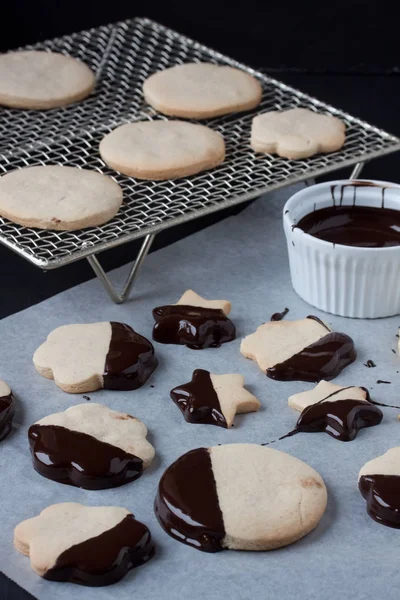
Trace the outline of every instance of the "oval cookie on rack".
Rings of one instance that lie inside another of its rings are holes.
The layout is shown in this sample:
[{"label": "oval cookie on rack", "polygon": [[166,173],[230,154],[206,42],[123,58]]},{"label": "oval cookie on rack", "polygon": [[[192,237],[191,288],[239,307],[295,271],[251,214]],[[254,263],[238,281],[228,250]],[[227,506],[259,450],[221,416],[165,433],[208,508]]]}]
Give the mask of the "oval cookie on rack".
[{"label": "oval cookie on rack", "polygon": [[136,332],[128,325],[116,322],[100,322],[89,324],[76,324],[61,326],[51,332],[46,341],[34,352],[33,361],[36,369],[42,376],[54,380],[57,386],[67,393],[81,393],[93,391],[103,388],[117,390],[133,390],[142,387],[158,365],[151,342]]},{"label": "oval cookie on rack", "polygon": [[31,567],[39,575],[48,580],[55,581],[65,581],[88,586],[100,586],[109,585],[120,580],[133,568],[141,565],[151,559],[155,551],[148,528],[142,523],[136,520],[131,512],[123,508],[111,506],[99,506],[93,507],[71,502],[66,502],[48,506],[38,515],[19,523],[14,532],[14,546],[21,553],[30,557]]},{"label": "oval cookie on rack", "polygon": [[203,119],[252,109],[260,103],[262,95],[262,88],[257,79],[240,69],[220,64],[204,63],[188,63],[172,67],[155,73],[145,80],[143,87],[144,99],[156,110],[167,115],[186,118]]},{"label": "oval cookie on rack", "polygon": [[126,175],[141,179],[156,180],[165,180],[188,176],[216,167],[225,160],[225,144],[221,135],[209,128],[201,125],[177,121],[168,121],[158,120],[132,123],[120,126],[104,137],[100,144],[100,152],[101,156],[108,166]]},{"label": "oval cookie on rack", "polygon": [[1,380],[0,381],[0,441],[4,439],[11,431],[12,427],[12,420],[14,416],[15,410],[15,400],[11,390],[7,383]]},{"label": "oval cookie on rack", "polygon": [[100,404],[92,403],[85,403],[68,408],[66,411],[50,415],[38,421],[29,428],[28,435],[34,469],[44,477],[58,482],[92,490],[112,488],[128,483],[140,477],[142,473],[151,463],[155,454],[154,447],[146,440],[147,428],[140,420],[130,415],[112,410]]},{"label": "oval cookie on rack", "polygon": [[69,231],[104,224],[115,216],[121,206],[123,197],[122,188],[112,179],[96,171],[65,166],[52,165],[27,167],[9,172],[0,178],[0,215],[22,226],[61,231]]},{"label": "oval cookie on rack", "polygon": [[166,532],[177,540],[202,551],[211,552],[228,549],[261,551],[274,549],[296,542],[317,526],[326,508],[327,493],[323,480],[314,469],[302,461],[284,452],[254,444],[230,444],[192,450],[183,455],[167,468],[160,481],[155,503],[156,516]]},{"label": "oval cookie on rack", "polygon": [[282,157],[290,159],[298,159],[310,157],[318,153],[330,153],[339,150],[345,142],[345,124],[339,119],[331,115],[322,114],[303,108],[295,108],[283,111],[271,111],[253,117],[251,135],[251,146],[255,151],[270,154],[277,154]]},{"label": "oval cookie on rack", "polygon": [[0,105],[17,108],[28,109],[48,109],[63,106],[86,98],[94,88],[95,82],[95,75],[88,66],[79,60],[60,53],[32,50],[24,50],[0,55]]}]

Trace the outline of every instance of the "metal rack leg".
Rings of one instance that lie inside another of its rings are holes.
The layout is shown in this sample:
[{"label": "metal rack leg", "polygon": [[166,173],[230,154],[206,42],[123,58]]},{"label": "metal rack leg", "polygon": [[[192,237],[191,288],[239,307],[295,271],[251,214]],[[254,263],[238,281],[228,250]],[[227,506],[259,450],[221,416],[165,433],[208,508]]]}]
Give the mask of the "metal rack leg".
[{"label": "metal rack leg", "polygon": [[354,167],[352,172],[350,176],[350,179],[356,179],[360,174],[362,170],[365,165],[365,162],[358,162]]},{"label": "metal rack leg", "polygon": [[120,295],[115,289],[101,265],[96,255],[94,254],[86,258],[97,276],[102,282],[110,298],[117,304],[121,304],[128,298],[135,280],[155,237],[155,234],[148,234],[145,238],[137,257],[130,271],[126,282]]}]

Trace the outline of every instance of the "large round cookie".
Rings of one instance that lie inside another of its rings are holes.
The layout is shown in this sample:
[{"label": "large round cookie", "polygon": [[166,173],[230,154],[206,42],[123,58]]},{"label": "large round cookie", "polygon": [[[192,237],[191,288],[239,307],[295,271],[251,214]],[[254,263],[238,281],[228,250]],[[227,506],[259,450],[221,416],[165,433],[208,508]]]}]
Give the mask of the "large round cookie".
[{"label": "large round cookie", "polygon": [[261,102],[262,90],[261,85],[254,77],[239,69],[228,66],[221,66],[210,63],[187,63],[182,65],[178,65],[153,74],[144,82],[143,89],[144,97],[149,104],[158,111],[171,116],[200,119],[249,110],[257,106]]},{"label": "large round cookie", "polygon": [[183,455],[167,468],[160,481],[158,493],[155,502],[155,509],[158,520],[167,533],[178,540],[200,550],[213,552],[225,549],[260,550],[271,550],[297,541],[316,527],[326,509],[327,493],[323,480],[315,470],[300,460],[283,452],[253,444],[231,444],[193,450]]},{"label": "large round cookie", "polygon": [[160,180],[165,180],[188,176],[217,166],[225,159],[225,144],[222,136],[205,126],[178,121],[165,121],[159,120],[133,123],[120,126],[104,137],[100,144],[100,154],[107,165],[124,174],[141,179]]},{"label": "large round cookie", "polygon": [[87,65],[78,60],[59,53],[32,50],[7,53],[0,55],[0,104],[10,107],[28,109],[48,109],[63,106],[85,98],[89,95],[95,85],[95,76]]},{"label": "large round cookie", "polygon": [[0,215],[23,226],[61,231],[66,230],[74,230],[103,224],[113,218],[118,211],[122,203],[123,194],[119,185],[110,178],[98,172],[79,168],[53,165],[27,167],[7,173],[0,178]]}]

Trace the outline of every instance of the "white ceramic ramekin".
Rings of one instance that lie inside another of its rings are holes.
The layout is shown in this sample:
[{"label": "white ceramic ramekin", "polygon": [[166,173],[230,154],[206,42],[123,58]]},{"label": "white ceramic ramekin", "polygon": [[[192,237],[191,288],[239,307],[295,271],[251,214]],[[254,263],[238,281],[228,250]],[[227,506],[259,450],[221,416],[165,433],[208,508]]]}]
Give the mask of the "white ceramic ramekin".
[{"label": "white ceramic ramekin", "polygon": [[316,209],[340,204],[347,205],[352,204],[381,207],[384,193],[384,207],[400,210],[400,185],[387,182],[371,181],[372,186],[354,186],[352,180],[341,180],[322,183],[308,187],[294,194],[285,204],[283,218],[288,248],[292,284],[296,292],[306,301],[321,310],[341,316],[357,318],[375,318],[395,315],[400,313],[400,246],[380,248],[365,248],[333,244],[305,233],[296,226],[302,217]]}]

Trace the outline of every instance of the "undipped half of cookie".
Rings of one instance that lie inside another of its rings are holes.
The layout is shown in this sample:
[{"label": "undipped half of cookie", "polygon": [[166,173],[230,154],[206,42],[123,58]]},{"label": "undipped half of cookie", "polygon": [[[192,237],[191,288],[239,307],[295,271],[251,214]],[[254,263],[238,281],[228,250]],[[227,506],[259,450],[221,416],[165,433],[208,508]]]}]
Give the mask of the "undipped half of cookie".
[{"label": "undipped half of cookie", "polygon": [[144,99],[156,110],[167,115],[188,118],[200,119],[249,110],[256,107],[260,103],[262,95],[262,89],[258,80],[244,71],[230,66],[202,62],[177,65],[155,73],[145,80],[143,87]]},{"label": "undipped half of cookie", "polygon": [[128,414],[115,411],[97,403],[85,403],[68,408],[66,411],[50,415],[39,420],[29,428],[28,436],[34,468],[39,473],[49,479],[87,489],[103,489],[116,487],[137,479],[153,460],[155,453],[153,446],[146,439],[147,429],[143,422]]},{"label": "undipped half of cookie", "polygon": [[155,503],[155,512],[161,525],[167,533],[179,541],[202,551],[213,552],[225,549],[248,550],[270,550],[294,543],[317,526],[326,508],[327,493],[323,480],[313,468],[295,457],[280,451],[254,444],[230,444],[192,450],[179,458],[167,468],[160,481]]},{"label": "undipped half of cookie", "polygon": [[126,175],[149,180],[166,180],[189,176],[210,169],[214,168],[223,162],[225,157],[225,144],[221,135],[209,128],[202,125],[176,121],[157,120],[126,124],[117,128],[103,138],[99,148],[101,156],[108,166]]},{"label": "undipped half of cookie", "polygon": [[93,507],[71,502],[49,505],[39,515],[21,522],[14,530],[14,545],[19,552],[30,557],[31,567],[39,575],[51,581],[66,581],[88,586],[105,586],[119,581],[133,568],[141,565],[151,559],[155,551],[148,528],[142,523],[136,520],[133,514],[127,509],[113,506],[99,506]]},{"label": "undipped half of cookie", "polygon": [[61,326],[51,332],[46,341],[34,352],[33,361],[36,369],[42,376],[54,380],[57,386],[67,393],[83,393],[103,388],[117,390],[133,390],[142,387],[158,365],[151,342],[136,332],[128,325],[116,322],[100,322],[89,324],[77,324]]}]

